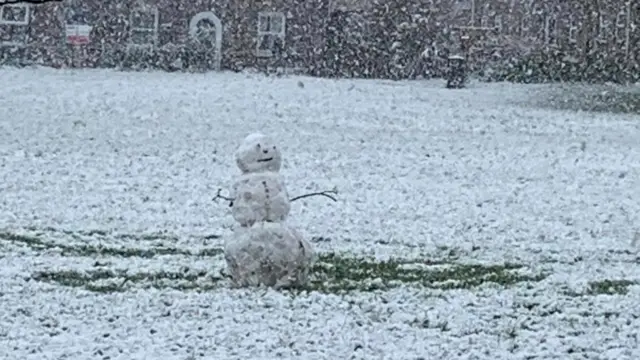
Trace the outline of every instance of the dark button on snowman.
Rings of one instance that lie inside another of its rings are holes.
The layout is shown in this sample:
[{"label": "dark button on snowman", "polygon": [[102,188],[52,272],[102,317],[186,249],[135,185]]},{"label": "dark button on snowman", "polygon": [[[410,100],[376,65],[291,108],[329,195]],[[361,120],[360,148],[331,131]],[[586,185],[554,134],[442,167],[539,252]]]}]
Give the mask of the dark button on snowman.
[{"label": "dark button on snowman", "polygon": [[282,161],[280,150],[271,138],[262,134],[256,133],[246,137],[235,154],[237,164],[242,173],[232,186],[232,216],[240,225],[225,243],[225,258],[232,282],[237,286],[258,286],[262,285],[277,288],[302,285],[307,281],[309,271],[314,255],[310,243],[305,240],[299,232],[285,223],[290,210],[290,202],[284,181],[279,173]]}]

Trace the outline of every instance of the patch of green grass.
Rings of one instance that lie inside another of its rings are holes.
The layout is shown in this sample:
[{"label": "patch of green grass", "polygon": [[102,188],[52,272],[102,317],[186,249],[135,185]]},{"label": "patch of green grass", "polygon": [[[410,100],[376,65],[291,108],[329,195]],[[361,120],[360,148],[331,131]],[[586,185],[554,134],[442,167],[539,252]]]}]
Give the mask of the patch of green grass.
[{"label": "patch of green grass", "polygon": [[421,262],[399,259],[384,261],[378,261],[361,258],[345,257],[331,253],[320,257],[313,269],[313,278],[306,289],[327,292],[335,292],[355,290],[364,291],[371,291],[396,287],[405,284],[413,284],[429,288],[446,290],[455,289],[466,289],[476,287],[485,284],[493,284],[501,286],[508,286],[521,282],[537,282],[546,278],[546,274],[529,275],[519,273],[515,271],[524,267],[520,264],[497,264],[491,265],[458,263],[452,259],[428,260]]},{"label": "patch of green grass", "polygon": [[[41,235],[48,233],[61,233],[75,238],[79,238],[82,236],[94,238],[108,237],[114,239],[128,240],[133,239],[140,241],[156,241],[160,240],[165,241],[176,241],[180,239],[177,236],[164,231],[138,234],[116,233],[109,231],[100,229],[80,230],[76,231],[51,227],[40,228],[31,226],[26,228],[27,230],[35,232]],[[222,236],[215,234],[203,235],[203,239],[209,240],[219,238]]]},{"label": "patch of green grass", "polygon": [[41,271],[33,274],[31,278],[37,281],[55,283],[60,285],[85,289],[94,292],[103,293],[122,292],[135,285],[141,288],[151,288],[164,289],[169,288],[179,290],[195,290],[204,291],[213,289],[222,278],[208,276],[206,271],[192,272],[186,268],[178,272],[171,272],[161,271],[152,273],[148,272],[130,273],[124,270],[97,269],[88,271],[65,270],[55,271]]},{"label": "patch of green grass", "polygon": [[627,280],[611,280],[607,279],[607,280],[596,281],[590,282],[586,291],[586,295],[627,295],[629,286],[636,285],[638,282]]},{"label": "patch of green grass", "polygon": [[90,256],[92,257],[99,256],[133,257],[148,258],[164,255],[178,255],[208,257],[218,256],[224,252],[220,247],[206,248],[196,252],[169,246],[155,246],[144,248],[133,248],[86,244],[63,244],[46,241],[37,236],[14,234],[16,233],[0,232],[0,240],[5,240],[14,243],[25,245],[35,250],[60,250],[63,256]]},{"label": "patch of green grass", "polygon": [[570,110],[594,112],[625,113],[640,114],[640,91],[631,88],[627,88],[620,86],[599,86],[595,85],[589,86],[570,84],[552,90],[546,94],[539,101],[539,105],[561,110]]},{"label": "patch of green grass", "polygon": [[[418,261],[401,259],[385,261],[378,261],[329,253],[321,255],[313,268],[310,283],[293,291],[316,291],[324,293],[341,293],[353,291],[367,291],[384,290],[403,285],[409,285],[442,290],[457,289],[468,289],[487,284],[493,284],[499,286],[509,286],[522,282],[537,282],[545,278],[546,274],[528,275],[517,272],[523,266],[515,264],[500,264],[488,265],[459,263],[447,258],[435,260]],[[78,287],[97,292],[105,292],[124,291],[130,287],[145,288],[170,288],[174,289],[203,291],[215,289],[222,278],[211,278],[202,271],[194,273],[186,270],[181,272],[154,272],[134,273],[104,269],[96,269],[88,271],[62,270],[41,271],[33,275],[33,279],[67,286]]]},{"label": "patch of green grass", "polygon": [[[522,282],[537,282],[545,278],[546,274],[525,274],[519,271],[524,266],[517,264],[467,264],[459,262],[459,255],[454,249],[438,249],[437,254],[424,255],[424,260],[393,259],[385,261],[363,258],[357,258],[344,254],[329,253],[320,255],[313,268],[310,282],[298,291],[316,291],[330,293],[383,290],[405,285],[444,290],[455,289],[468,289],[487,284],[498,286],[509,286]],[[179,255],[191,257],[215,257],[223,254],[223,249],[216,247],[196,251],[170,246],[150,246],[142,248],[87,243],[86,237],[92,238],[98,243],[111,236],[106,232],[97,230],[75,232],[53,229],[46,229],[36,235],[24,235],[0,231],[0,240],[29,247],[37,251],[52,250],[60,251],[63,256],[79,256],[92,257],[107,256],[127,258],[136,257],[146,259],[164,255]],[[98,292],[124,291],[133,287],[147,287],[203,291],[216,288],[221,277],[214,279],[201,272],[149,272],[139,273],[107,269],[97,261],[99,267],[88,271],[64,270],[41,271],[33,275],[33,279],[73,287],[79,287]],[[57,243],[45,239],[46,232],[62,232],[77,241],[67,243]],[[151,234],[153,235],[120,235],[134,243],[143,239],[174,239]]]}]

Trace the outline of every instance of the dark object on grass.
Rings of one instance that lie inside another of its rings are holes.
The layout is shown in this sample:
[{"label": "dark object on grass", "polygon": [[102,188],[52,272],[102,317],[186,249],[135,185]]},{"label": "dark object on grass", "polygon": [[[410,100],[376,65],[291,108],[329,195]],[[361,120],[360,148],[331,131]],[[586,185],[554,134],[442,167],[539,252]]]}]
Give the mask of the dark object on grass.
[{"label": "dark object on grass", "polygon": [[448,57],[447,76],[447,88],[463,88],[465,84],[466,80],[466,61],[464,57],[457,55],[453,55]]}]

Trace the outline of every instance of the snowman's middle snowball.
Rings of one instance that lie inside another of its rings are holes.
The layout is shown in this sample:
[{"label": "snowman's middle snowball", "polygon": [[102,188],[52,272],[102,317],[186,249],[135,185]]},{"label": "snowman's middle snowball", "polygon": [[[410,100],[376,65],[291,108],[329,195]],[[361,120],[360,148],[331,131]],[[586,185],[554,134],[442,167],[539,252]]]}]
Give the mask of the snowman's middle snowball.
[{"label": "snowman's middle snowball", "polygon": [[283,180],[278,173],[270,172],[265,172],[261,173],[253,173],[241,175],[239,179],[234,183],[232,191],[234,200],[232,208],[232,216],[240,225],[246,227],[260,221],[279,222],[286,220],[290,211],[290,203],[285,185]]}]

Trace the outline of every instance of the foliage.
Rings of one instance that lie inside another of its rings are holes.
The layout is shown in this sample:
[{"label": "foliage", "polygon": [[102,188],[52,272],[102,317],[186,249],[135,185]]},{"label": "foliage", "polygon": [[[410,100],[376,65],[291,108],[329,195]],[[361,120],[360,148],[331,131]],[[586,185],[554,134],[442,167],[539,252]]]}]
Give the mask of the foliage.
[{"label": "foliage", "polygon": [[430,30],[428,26],[430,9],[419,2],[406,0],[374,0],[371,12],[372,25],[371,37],[376,40],[373,47],[376,58],[380,66],[379,70],[381,77],[396,79],[414,78],[417,63],[425,45],[425,41],[429,36]]},{"label": "foliage", "polygon": [[538,93],[530,99],[534,106],[563,110],[635,114],[640,114],[640,90],[633,86],[624,86],[609,84],[595,85],[591,84],[587,85],[567,83],[550,87],[543,91]]},{"label": "foliage", "polygon": [[607,56],[598,56],[588,57],[585,61],[581,61],[574,57],[558,50],[549,51],[544,49],[531,52],[518,58],[511,58],[494,65],[496,66],[480,76],[486,81],[507,81],[521,83],[575,82],[598,83],[610,82],[624,84],[640,81],[640,73],[637,66],[627,68],[617,57]]},{"label": "foliage", "polygon": [[337,10],[333,12],[328,25],[324,74],[329,76],[386,78],[395,79],[415,78],[419,71],[420,57],[431,29],[427,26],[429,22],[430,9],[419,2],[404,0],[393,0],[389,1],[375,0],[371,5],[371,9],[363,14],[357,12]]},{"label": "foliage", "polygon": [[323,63],[319,68],[316,75],[334,77],[370,77],[374,76],[375,68],[369,39],[365,38],[365,30],[368,26],[368,21],[357,12],[353,12],[336,10],[331,15],[328,21],[326,33],[326,40]]}]

